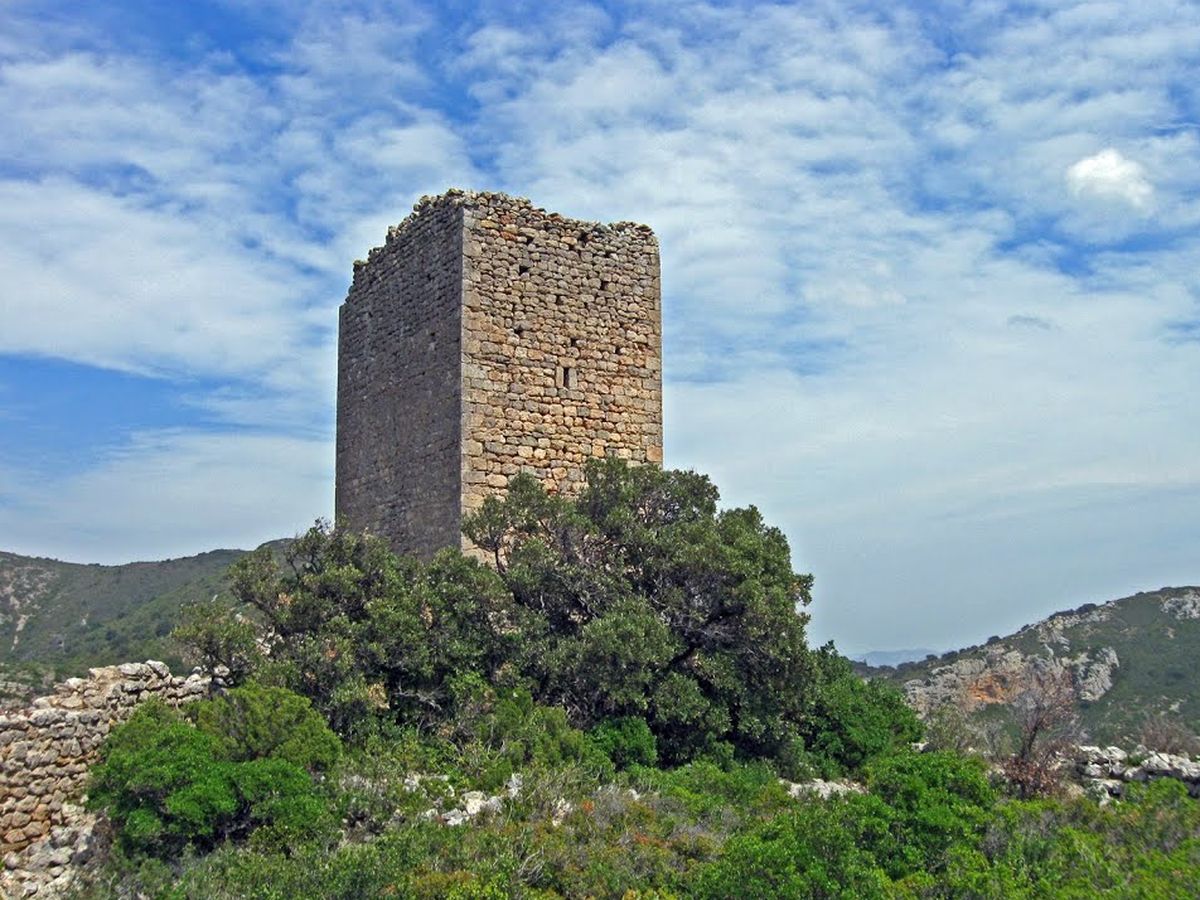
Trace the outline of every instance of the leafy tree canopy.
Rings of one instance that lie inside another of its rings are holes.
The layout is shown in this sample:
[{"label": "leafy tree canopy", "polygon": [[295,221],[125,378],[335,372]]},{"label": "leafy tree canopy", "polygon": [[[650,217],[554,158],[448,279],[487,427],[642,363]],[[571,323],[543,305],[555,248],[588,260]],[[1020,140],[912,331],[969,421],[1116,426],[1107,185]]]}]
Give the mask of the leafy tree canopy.
[{"label": "leafy tree canopy", "polygon": [[647,719],[667,760],[680,760],[723,740],[754,754],[777,752],[798,738],[796,726],[808,709],[813,665],[805,643],[806,615],[798,609],[809,602],[812,578],[793,571],[786,539],[753,508],[718,511],[718,491],[704,475],[606,461],[589,464],[586,487],[575,501],[548,494],[531,475],[516,476],[505,498],[491,498],[465,524],[464,533],[488,554],[523,615],[526,631],[520,655],[521,670],[535,682],[540,699],[565,707],[579,724],[590,725],[612,717],[635,716]]},{"label": "leafy tree canopy", "polygon": [[[915,722],[897,699],[862,688],[830,649],[815,654],[805,645],[812,577],[793,571],[787,540],[752,507],[721,510],[717,488],[703,475],[597,459],[586,468],[586,484],[575,499],[549,493],[529,474],[515,476],[505,497],[492,497],[463,524],[476,555],[446,549],[427,563],[396,558],[379,539],[318,524],[279,556],[263,547],[233,567],[233,593],[253,609],[266,659],[254,663],[255,678],[304,694],[343,736],[383,719],[426,728],[448,728],[457,713],[453,683],[468,675],[499,688],[526,690],[537,704],[564,709],[572,726],[590,731],[613,721],[630,736],[633,721],[644,722],[653,741],[641,740],[664,763],[678,763],[701,755],[775,758],[787,772],[857,769],[869,757],[914,736]],[[183,636],[205,657],[248,659],[243,631],[213,609],[204,628],[192,621]]]}]

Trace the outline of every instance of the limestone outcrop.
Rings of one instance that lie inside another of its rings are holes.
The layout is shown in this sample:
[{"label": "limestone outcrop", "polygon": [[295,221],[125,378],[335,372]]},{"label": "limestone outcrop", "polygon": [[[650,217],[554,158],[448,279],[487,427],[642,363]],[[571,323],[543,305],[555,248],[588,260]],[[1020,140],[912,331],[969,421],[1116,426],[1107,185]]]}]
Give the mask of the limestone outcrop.
[{"label": "limestone outcrop", "polygon": [[1115,670],[1121,666],[1115,649],[1104,646],[1091,653],[1082,651],[1072,656],[1051,657],[1031,656],[1002,646],[986,648],[981,656],[964,657],[931,670],[927,678],[909,680],[903,687],[908,702],[923,718],[944,704],[952,704],[966,712],[972,712],[984,706],[1012,701],[1033,682],[1035,675],[1068,672],[1081,700],[1097,701],[1112,688]]}]

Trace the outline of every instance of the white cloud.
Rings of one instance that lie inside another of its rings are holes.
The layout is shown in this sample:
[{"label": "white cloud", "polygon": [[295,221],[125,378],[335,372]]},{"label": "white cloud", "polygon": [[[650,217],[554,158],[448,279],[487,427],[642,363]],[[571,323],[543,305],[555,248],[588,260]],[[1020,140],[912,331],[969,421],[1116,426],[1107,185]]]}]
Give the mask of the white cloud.
[{"label": "white cloud", "polygon": [[1077,195],[1089,195],[1105,199],[1121,200],[1139,210],[1146,210],[1151,206],[1154,192],[1153,187],[1147,178],[1144,167],[1135,161],[1128,159],[1115,149],[1109,148],[1079,160],[1068,168],[1065,176],[1070,189]]},{"label": "white cloud", "polygon": [[[1167,323],[1197,319],[1193,285],[1200,209],[1200,150],[1186,101],[1200,46],[1200,6],[1151,0],[1138,4],[942,4],[937,19],[904,3],[878,8],[749,4],[638,4],[618,13],[585,4],[551,5],[526,22],[497,5],[452,28],[434,8],[308,8],[292,38],[272,46],[265,75],[207,62],[169,69],[131,53],[31,50],[1,37],[0,106],[7,115],[0,151],[19,170],[0,185],[1,346],[125,368],[209,374],[239,382],[187,399],[236,422],[277,425],[296,438],[247,437],[244,464],[223,455],[208,435],[143,436],[122,458],[98,460],[95,472],[24,496],[30,539],[146,555],[195,505],[206,511],[195,541],[233,542],[243,514],[269,531],[236,539],[245,544],[304,526],[328,472],[315,465],[332,396],[332,323],[350,268],[419,195],[456,185],[505,188],[572,216],[648,221],[661,236],[665,286],[668,462],[709,470],[732,502],[756,502],[792,536],[798,565],[817,573],[817,633],[872,646],[977,640],[1002,628],[1069,604],[1063,591],[1121,590],[1184,577],[1198,475],[1191,450],[1200,439],[1192,389],[1200,380],[1196,345],[1162,340]],[[119,529],[85,538],[87,521],[121,503],[123,485],[136,485]],[[221,526],[220,512],[243,493],[279,516],[238,508]],[[219,474],[238,494],[202,497],[205,471]],[[1148,215],[1096,215],[1095,201],[1112,201]],[[1097,154],[1097,134],[1129,156]],[[141,494],[139,476],[163,489]]]},{"label": "white cloud", "polygon": [[256,434],[252,432],[198,433],[174,431],[136,434],[129,444],[101,459],[85,473],[64,479],[31,483],[24,472],[0,469],[0,533],[6,550],[34,555],[52,555],[73,561],[112,563],[186,555],[220,547],[252,548],[265,541],[297,533],[332,511],[333,450],[331,441]]},{"label": "white cloud", "polygon": [[[624,43],[576,47],[567,59],[522,60],[519,84],[498,85],[485,124],[501,143],[501,169],[512,186],[563,212],[650,221],[662,240],[667,317],[667,463],[709,470],[733,503],[756,502],[792,536],[798,564],[816,570],[819,636],[855,634],[865,643],[979,640],[990,607],[1030,620],[1062,601],[1060,591],[1097,589],[1103,579],[1082,576],[1101,530],[1109,543],[1123,539],[1176,577],[1186,571],[1187,547],[1177,539],[1148,553],[1141,533],[1170,534],[1173,526],[1120,517],[1123,504],[1145,516],[1150,496],[1194,492],[1200,479],[1182,434],[1196,435],[1189,384],[1200,377],[1197,355],[1164,350],[1162,323],[1194,313],[1194,300],[1177,289],[1195,242],[1146,256],[1082,254],[1075,238],[1116,237],[1163,222],[1125,222],[1107,230],[1076,214],[1060,174],[1117,120],[1150,158],[1200,159],[1189,143],[1153,134],[1172,103],[1164,74],[1184,67],[1159,56],[1161,30],[1151,19],[993,21],[971,52],[933,66],[928,41],[909,19],[874,28],[841,8],[816,21],[795,9],[706,9],[708,42],[668,28],[626,27]],[[629,42],[654,48],[637,97],[578,104],[572,98],[593,77],[605,85],[617,59],[636,59]],[[1132,45],[1101,42],[1122,59],[1120,75],[1100,63],[1083,75],[1071,72],[1105,33],[1132,34]],[[1100,570],[1117,591],[1129,586],[1108,563],[1119,558],[1143,577],[1155,569],[1114,551]],[[1022,536],[1037,535],[1079,582],[1050,575],[1053,554],[1033,549]],[[858,57],[850,32],[871,33],[873,64]],[[1038,577],[1022,569],[1022,553],[1037,559]],[[1104,523],[1074,515],[1082,502]],[[1185,505],[1171,502],[1176,533]],[[1181,174],[1180,195],[1198,187]]]},{"label": "white cloud", "polygon": [[[56,177],[38,182],[0,180],[0,315],[6,324],[0,335],[0,352],[38,354],[131,371],[268,377],[306,350],[315,323],[298,314],[293,305],[296,293],[305,289],[305,279],[290,268],[239,245],[234,235],[214,231],[214,223],[190,217],[177,207],[147,208],[140,202]],[[333,322],[322,323],[327,334]]]}]

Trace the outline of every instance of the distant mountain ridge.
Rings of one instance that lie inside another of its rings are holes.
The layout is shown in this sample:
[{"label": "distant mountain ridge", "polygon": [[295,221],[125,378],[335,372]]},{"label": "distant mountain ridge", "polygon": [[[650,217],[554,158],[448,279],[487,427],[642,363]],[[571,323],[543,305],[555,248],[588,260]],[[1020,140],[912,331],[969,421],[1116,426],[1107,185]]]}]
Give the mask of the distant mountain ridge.
[{"label": "distant mountain ridge", "polygon": [[1045,669],[1069,671],[1079,696],[1080,721],[1094,742],[1120,743],[1134,740],[1146,717],[1167,715],[1196,733],[1200,731],[1200,587],[1184,586],[1144,592],[1100,604],[1088,603],[1072,610],[1061,611],[1005,637],[991,637],[987,643],[896,666],[860,667],[863,674],[885,678],[901,685],[910,704],[924,715],[944,704],[953,704],[974,716],[985,717],[999,710],[1028,686],[1032,672]]},{"label": "distant mountain ridge", "polygon": [[58,678],[84,673],[88,667],[136,659],[158,658],[179,667],[178,651],[168,637],[182,606],[226,592],[225,572],[246,551],[222,549],[176,559],[111,566],[71,563],[0,551],[0,683],[0,695],[28,693],[22,690]]},{"label": "distant mountain ridge", "polygon": [[[902,686],[911,705],[925,715],[943,703],[953,703],[975,715],[985,717],[1000,709],[1026,686],[1032,669],[1047,666],[1069,670],[1081,693],[1080,716],[1093,741],[1127,743],[1147,715],[1167,714],[1200,733],[1200,586],[1165,588],[1057,613],[1005,637],[991,637],[987,643],[934,656],[923,648],[865,653],[856,668],[864,675],[885,678]],[[132,660],[161,659],[178,669],[183,663],[169,635],[184,605],[227,593],[226,571],[246,550],[221,549],[177,559],[112,566],[70,563],[0,551],[0,703],[29,696],[57,679],[83,673],[90,667]],[[289,542],[270,542],[279,551]]]},{"label": "distant mountain ridge", "polygon": [[930,655],[936,655],[936,651],[929,648],[909,648],[907,649],[885,650],[878,650],[857,654],[850,657],[853,661],[860,662],[872,667],[895,666],[903,663],[920,660]]}]

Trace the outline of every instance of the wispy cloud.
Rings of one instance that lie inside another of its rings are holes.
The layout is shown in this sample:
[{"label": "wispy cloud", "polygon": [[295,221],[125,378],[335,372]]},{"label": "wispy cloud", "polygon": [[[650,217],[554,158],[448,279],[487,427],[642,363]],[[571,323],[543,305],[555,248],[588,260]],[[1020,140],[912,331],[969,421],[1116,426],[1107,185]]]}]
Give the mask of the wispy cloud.
[{"label": "wispy cloud", "polygon": [[[1178,497],[1195,491],[1199,357],[1187,325],[1200,319],[1193,268],[1200,248],[1200,98],[1192,82],[1200,59],[1200,11],[1191,3],[1155,0],[1132,7],[1100,4],[628,4],[477,5],[468,11],[429,4],[310,4],[269,15],[261,5],[227,2],[225,28],[164,37],[142,16],[129,40],[99,11],[52,30],[36,26],[49,7],[15,4],[0,13],[0,299],[0,352],[54,356],[165,379],[207,417],[205,428],[137,433],[122,456],[97,455],[93,472],[20,496],[28,540],[62,548],[144,471],[159,490],[134,494],[123,526],[70,545],[110,557],[150,553],[167,521],[199,503],[205,528],[177,533],[211,544],[287,532],[328,509],[327,471],[311,461],[328,453],[335,315],[351,266],[419,196],[453,184],[505,188],[573,216],[648,221],[660,234],[664,265],[668,462],[711,471],[732,502],[757,502],[793,537],[798,565],[817,571],[816,631],[862,645],[978,640],[990,605],[1029,618],[1118,579],[1108,562],[1081,576],[1101,539],[1128,573],[1181,572],[1190,549],[1180,537],[1148,549],[1143,534],[1182,535],[1196,523]],[[276,518],[237,532],[243,497],[270,509],[268,490],[287,497]],[[247,479],[274,454],[287,457],[259,487]],[[231,508],[194,496],[204,483]],[[4,543],[19,519],[0,519]],[[252,426],[244,441],[225,427]]]},{"label": "wispy cloud", "polygon": [[264,541],[300,532],[332,507],[332,446],[328,441],[259,434],[249,431],[201,434],[174,430],[132,435],[126,446],[98,458],[88,471],[63,478],[47,478],[31,485],[19,471],[0,467],[0,532],[7,550],[77,560],[112,562],[173,557],[220,547],[253,547]]}]

